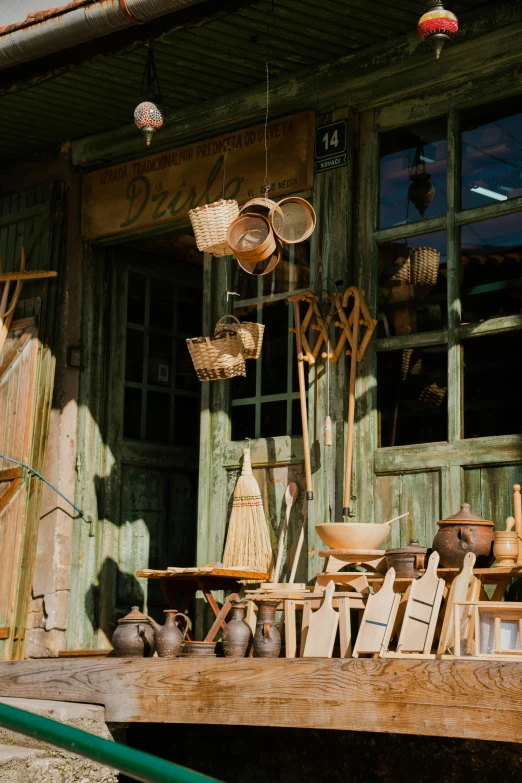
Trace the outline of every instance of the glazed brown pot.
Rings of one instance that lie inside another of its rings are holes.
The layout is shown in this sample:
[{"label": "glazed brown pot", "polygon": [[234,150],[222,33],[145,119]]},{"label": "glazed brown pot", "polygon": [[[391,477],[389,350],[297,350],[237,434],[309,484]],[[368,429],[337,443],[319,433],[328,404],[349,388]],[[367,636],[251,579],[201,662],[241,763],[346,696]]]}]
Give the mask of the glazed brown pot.
[{"label": "glazed brown pot", "polygon": [[245,657],[252,643],[252,633],[249,625],[245,622],[244,617],[245,610],[247,605],[247,601],[236,601],[232,606],[231,612],[232,616],[222,633],[222,644],[225,657],[240,658]]},{"label": "glazed brown pot", "polygon": [[397,577],[408,578],[419,578],[422,574],[421,568],[424,570],[427,550],[425,547],[420,547],[418,539],[412,539],[407,547],[389,550],[386,551],[386,569],[394,568]]},{"label": "glazed brown pot", "polygon": [[138,606],[134,606],[128,615],[118,620],[118,625],[113,634],[112,640],[115,656],[120,657],[151,657],[154,653],[155,648],[154,633],[153,629],[145,615],[141,613]]},{"label": "glazed brown pot", "polygon": [[215,652],[216,642],[192,641],[183,641],[181,647],[181,651],[180,653],[181,657],[193,657],[197,656],[204,657],[215,657]]},{"label": "glazed brown pot", "polygon": [[469,504],[464,503],[458,513],[444,520],[438,522],[439,530],[433,541],[433,549],[440,554],[440,566],[445,567],[461,568],[467,552],[473,552],[476,556],[476,568],[489,567],[493,558],[492,550],[494,537],[493,532],[494,522],[480,518],[472,512]]},{"label": "glazed brown pot", "polygon": [[255,657],[275,658],[279,656],[281,649],[281,638],[278,626],[275,619],[275,616],[280,600],[265,600],[259,602],[257,622],[253,644]]}]

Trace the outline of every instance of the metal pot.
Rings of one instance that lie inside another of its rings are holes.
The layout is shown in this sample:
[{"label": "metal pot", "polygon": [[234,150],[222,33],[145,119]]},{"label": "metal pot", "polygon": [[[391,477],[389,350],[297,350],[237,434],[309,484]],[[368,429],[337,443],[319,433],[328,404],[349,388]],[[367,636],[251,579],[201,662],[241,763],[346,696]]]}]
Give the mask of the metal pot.
[{"label": "metal pot", "polygon": [[446,567],[461,568],[467,552],[473,552],[476,556],[476,568],[489,567],[493,558],[492,550],[494,537],[492,529],[495,522],[483,519],[473,513],[469,504],[464,503],[458,513],[444,520],[438,522],[439,530],[433,541],[433,549],[439,553],[441,566]]},{"label": "metal pot", "polygon": [[118,620],[118,626],[115,630],[112,637],[112,643],[116,657],[149,657],[153,655],[155,648],[154,631],[146,616],[141,613],[138,606],[133,606],[131,612],[126,616]]},{"label": "metal pot", "polygon": [[387,550],[385,554],[386,558],[386,569],[394,568],[397,577],[410,578],[419,578],[422,574],[421,569],[424,569],[427,550],[427,548],[420,546],[418,539],[412,539],[406,547],[395,549]]}]

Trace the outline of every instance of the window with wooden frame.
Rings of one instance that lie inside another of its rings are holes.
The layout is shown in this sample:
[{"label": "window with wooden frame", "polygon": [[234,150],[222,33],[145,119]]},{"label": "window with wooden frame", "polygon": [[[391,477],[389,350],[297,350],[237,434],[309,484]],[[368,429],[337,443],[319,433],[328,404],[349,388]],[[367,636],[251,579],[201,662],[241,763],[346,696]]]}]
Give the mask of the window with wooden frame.
[{"label": "window with wooden frame", "polygon": [[272,274],[265,276],[253,276],[246,273],[233,260],[232,289],[240,295],[234,298],[233,313],[240,321],[255,321],[265,325],[263,346],[260,359],[246,361],[246,376],[231,379],[231,440],[236,441],[247,438],[262,438],[289,435],[298,436],[302,434],[295,349],[295,336],[288,330],[293,324],[293,305],[287,305],[287,295],[310,288],[310,241],[292,245],[285,245],[282,259]]},{"label": "window with wooden frame", "polygon": [[382,132],[379,137],[379,199],[374,237],[378,262],[378,292],[377,387],[379,422],[378,447],[522,434],[522,411],[517,386],[517,364],[522,348],[522,113],[517,109],[518,101],[511,98],[468,109],[452,109],[449,115]]},{"label": "window with wooden frame", "polygon": [[[127,300],[124,399],[124,438],[180,446],[192,446],[198,437],[200,408],[200,385],[194,372],[186,346],[186,338],[199,333],[201,329],[201,288],[197,283],[196,275],[188,268],[186,275],[186,284],[179,284],[173,280],[129,269],[127,276]],[[194,283],[189,284],[192,276]]]}]

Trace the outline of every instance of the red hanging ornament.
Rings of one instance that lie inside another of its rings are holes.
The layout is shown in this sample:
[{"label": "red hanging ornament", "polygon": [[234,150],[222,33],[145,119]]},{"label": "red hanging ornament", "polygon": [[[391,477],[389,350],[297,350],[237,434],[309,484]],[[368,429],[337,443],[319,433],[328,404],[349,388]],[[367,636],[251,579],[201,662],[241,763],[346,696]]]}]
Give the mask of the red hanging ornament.
[{"label": "red hanging ornament", "polygon": [[420,19],[418,23],[418,32],[419,36],[423,41],[427,41],[433,48],[438,59],[445,44],[458,33],[459,26],[457,16],[451,12],[445,9],[441,0],[425,0],[426,11]]},{"label": "red hanging ornament", "polygon": [[161,105],[162,101],[158,75],[156,69],[152,44],[148,47],[145,69],[142,81],[141,93],[142,95],[140,103],[136,107],[134,113],[134,121],[137,128],[143,133],[146,145],[150,146],[154,133],[162,127],[164,123],[164,117]]}]

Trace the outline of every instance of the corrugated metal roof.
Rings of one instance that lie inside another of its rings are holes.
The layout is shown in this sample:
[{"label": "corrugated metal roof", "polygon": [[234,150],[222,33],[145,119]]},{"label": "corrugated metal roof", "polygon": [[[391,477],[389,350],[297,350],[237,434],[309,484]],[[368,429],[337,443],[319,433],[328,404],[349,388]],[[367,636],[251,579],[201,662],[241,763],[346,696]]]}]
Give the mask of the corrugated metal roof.
[{"label": "corrugated metal roof", "polygon": [[[334,59],[399,34],[415,30],[422,6],[418,0],[281,0],[264,0],[200,26],[178,30],[155,43],[155,56],[166,111],[171,111],[186,105],[198,103],[265,80],[265,59],[269,61],[271,76],[288,74],[308,66]],[[26,85],[0,98],[0,161],[24,158],[71,140],[116,128],[129,123],[139,96],[146,54],[144,46],[132,50],[94,60],[38,83]],[[489,0],[460,0],[450,6],[457,12],[473,9]]]}]

